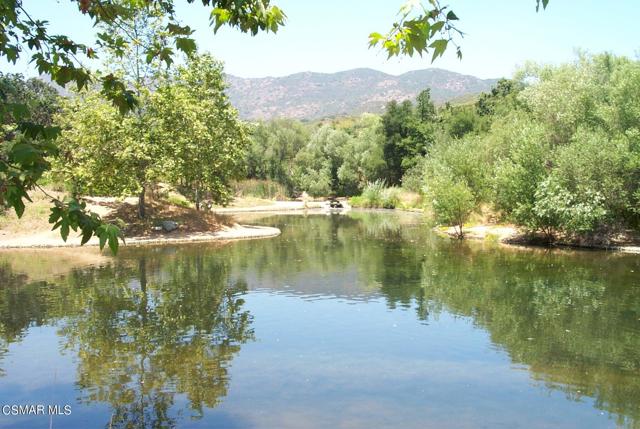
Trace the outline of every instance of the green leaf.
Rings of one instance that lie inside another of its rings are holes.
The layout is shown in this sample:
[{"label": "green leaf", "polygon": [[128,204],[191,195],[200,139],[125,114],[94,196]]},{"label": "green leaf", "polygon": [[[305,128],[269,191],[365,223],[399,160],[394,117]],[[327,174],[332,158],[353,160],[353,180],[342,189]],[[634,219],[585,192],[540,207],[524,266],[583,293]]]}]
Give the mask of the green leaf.
[{"label": "green leaf", "polygon": [[17,162],[21,164],[32,164],[37,161],[40,157],[40,151],[36,149],[33,145],[26,143],[21,143],[13,146],[11,153],[11,158]]},{"label": "green leaf", "polygon": [[438,39],[431,43],[430,47],[434,49],[433,50],[432,62],[438,57],[443,55],[446,50],[448,44],[448,40],[444,39]]},{"label": "green leaf", "polygon": [[194,39],[185,37],[178,37],[175,41],[176,47],[183,52],[188,55],[196,51],[197,47],[196,48],[196,43]]},{"label": "green leaf", "polygon": [[60,233],[63,240],[64,241],[66,242],[69,234],[69,225],[68,220],[65,219],[64,218],[60,227]]},{"label": "green leaf", "polygon": [[81,245],[83,245],[85,244],[90,240],[93,235],[93,230],[89,228],[85,230],[83,230],[82,234]]}]

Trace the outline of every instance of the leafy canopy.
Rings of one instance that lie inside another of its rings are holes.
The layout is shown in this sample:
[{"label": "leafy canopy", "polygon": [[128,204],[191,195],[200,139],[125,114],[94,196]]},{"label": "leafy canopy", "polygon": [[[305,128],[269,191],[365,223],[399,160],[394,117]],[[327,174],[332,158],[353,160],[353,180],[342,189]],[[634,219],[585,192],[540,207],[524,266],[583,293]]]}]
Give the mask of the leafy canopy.
[{"label": "leafy canopy", "polygon": [[[103,96],[125,114],[140,105],[137,94],[121,77],[113,73],[95,74],[84,66],[82,62],[98,58],[105,51],[119,59],[126,55],[130,42],[121,34],[128,31],[125,23],[141,11],[152,13],[163,18],[163,36],[148,44],[128,33],[128,38],[145,57],[148,64],[159,59],[169,66],[173,61],[173,57],[180,52],[189,55],[196,51],[196,43],[192,37],[193,29],[180,23],[172,0],[74,0],[80,13],[88,17],[97,28],[117,28],[122,31],[101,31],[93,46],[77,43],[65,35],[50,34],[48,21],[34,19],[22,0],[1,0],[0,5],[0,56],[14,63],[21,57],[28,56],[40,74],[49,75],[54,83],[61,85],[74,84],[79,91],[98,82]],[[50,169],[50,162],[59,152],[55,140],[61,130],[48,124],[29,121],[29,103],[12,103],[2,94],[0,116],[14,119],[3,134],[0,161],[0,204],[13,208],[18,216],[22,216],[31,191],[39,187],[38,183],[44,173]],[[254,35],[261,31],[276,31],[284,24],[286,16],[279,8],[270,4],[269,0],[201,0],[203,5],[210,8],[210,22],[216,32],[221,26],[226,25]],[[62,238],[66,240],[69,229],[82,231],[84,243],[93,235],[99,236],[101,246],[108,242],[112,250],[116,252],[121,234],[117,227],[104,224],[97,215],[87,213],[84,205],[74,198],[66,202],[53,199],[51,222],[55,228],[60,228]],[[186,0],[192,4],[196,0]]]}]

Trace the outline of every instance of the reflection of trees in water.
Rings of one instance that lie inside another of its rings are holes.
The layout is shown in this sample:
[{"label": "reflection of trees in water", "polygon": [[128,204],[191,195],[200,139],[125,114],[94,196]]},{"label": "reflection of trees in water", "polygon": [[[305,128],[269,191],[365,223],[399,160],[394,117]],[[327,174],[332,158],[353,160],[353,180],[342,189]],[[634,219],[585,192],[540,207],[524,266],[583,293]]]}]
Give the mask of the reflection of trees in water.
[{"label": "reflection of trees in water", "polygon": [[[282,239],[288,244],[270,240],[225,250],[238,271],[255,269],[261,274],[286,281],[298,272],[339,272],[351,267],[357,269],[361,288],[376,285],[369,293],[382,293],[391,307],[415,308],[419,319],[427,321],[445,310],[454,314],[472,318],[475,324],[489,332],[494,343],[502,347],[514,362],[528,365],[533,377],[552,389],[563,391],[571,399],[594,397],[596,407],[619,417],[620,426],[638,427],[640,422],[640,289],[636,287],[640,261],[629,256],[584,252],[548,252],[537,250],[484,249],[480,243],[461,243],[431,238],[427,229],[401,223],[393,218],[382,223],[378,213],[357,213],[357,218],[344,216],[297,218],[287,217]],[[341,291],[325,289],[323,293],[341,295]]]},{"label": "reflection of trees in water", "polygon": [[[297,216],[284,217],[286,223],[279,223],[283,218],[261,219],[262,224],[276,225],[283,230],[283,235],[277,240],[262,240],[242,243],[220,250],[232,263],[234,273],[239,276],[250,273],[262,281],[275,287],[291,283],[297,274],[312,274],[304,276],[304,284],[297,285],[310,293],[323,293],[344,296],[356,291],[369,294],[378,292],[381,285],[401,288],[405,280],[419,281],[419,266],[408,256],[416,254],[415,246],[406,246],[410,241],[423,242],[430,236],[428,229],[420,227],[421,216],[412,214],[404,219],[387,213],[365,213],[357,212],[347,215],[312,215],[307,217]],[[351,270],[357,270],[357,282],[351,290],[345,290],[341,284],[308,284],[308,278],[334,273],[340,274]],[[384,261],[393,262],[397,264],[396,271],[386,270]]]},{"label": "reflection of trees in water", "polygon": [[[33,284],[4,289],[0,307],[4,317],[7,305],[25,296],[30,297],[15,314],[22,317],[2,320],[3,332],[24,332],[30,325],[47,321],[61,325],[60,334],[64,336],[67,349],[77,351],[79,359],[77,384],[83,395],[81,399],[86,402],[105,402],[111,405],[113,414],[107,426],[126,428],[157,428],[174,427],[181,413],[171,412],[177,395],[185,395],[192,417],[201,417],[205,407],[215,407],[226,394],[229,381],[228,368],[243,343],[252,339],[251,316],[243,307],[242,293],[246,291],[246,285],[241,282],[229,283],[227,265],[222,259],[204,254],[154,258],[138,255],[132,257],[112,267],[75,270],[54,284]],[[17,338],[2,335],[9,342]]]},{"label": "reflection of trees in water", "polygon": [[[638,427],[640,420],[640,288],[636,287],[640,261],[631,257],[584,252],[571,254],[500,250],[434,238],[414,220],[407,221],[382,214],[368,213],[351,216],[321,216],[273,218],[273,223],[283,227],[282,238],[238,243],[228,247],[190,246],[178,248],[127,249],[116,266],[96,269],[77,269],[56,283],[28,283],[0,267],[0,335],[5,343],[18,341],[29,326],[65,320],[61,330],[70,349],[79,351],[78,382],[86,401],[108,402],[114,409],[112,427],[172,427],[180,416],[173,412],[177,394],[184,394],[194,416],[217,404],[226,393],[228,381],[227,369],[242,343],[252,339],[251,320],[240,296],[248,287],[241,279],[252,276],[282,284],[301,272],[311,279],[328,273],[357,272],[361,293],[384,296],[390,307],[414,308],[419,318],[427,322],[444,310],[468,318],[491,335],[492,341],[503,348],[514,362],[528,365],[532,377],[552,389],[563,391],[570,398],[594,397],[596,407],[618,416],[620,426]],[[342,285],[322,284],[322,293],[343,296]]]},{"label": "reflection of trees in water", "polygon": [[435,253],[430,253],[423,266],[422,285],[414,290],[416,295],[429,302],[428,310],[436,312],[444,308],[455,314],[472,317],[476,324],[489,332],[494,343],[502,346],[514,362],[528,365],[533,376],[551,388],[563,390],[571,400],[587,396],[595,398],[595,406],[617,416],[619,425],[640,427],[640,337],[637,332],[640,316],[640,289],[634,286],[637,282],[638,262],[627,257],[607,257],[602,254],[584,253],[579,255],[543,254],[515,251],[475,251],[466,246],[441,246]]}]

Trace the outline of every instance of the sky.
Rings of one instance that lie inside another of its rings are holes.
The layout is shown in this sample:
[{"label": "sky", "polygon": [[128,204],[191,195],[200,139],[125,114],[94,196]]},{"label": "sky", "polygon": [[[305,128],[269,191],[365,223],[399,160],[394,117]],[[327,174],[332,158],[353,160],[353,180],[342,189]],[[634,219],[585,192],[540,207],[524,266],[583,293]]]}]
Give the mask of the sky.
[{"label": "sky", "polygon": [[[200,51],[209,52],[224,62],[226,72],[241,77],[281,76],[308,71],[328,73],[362,67],[371,68],[396,75],[412,70],[436,67],[484,78],[510,77],[518,67],[529,61],[557,64],[574,60],[578,49],[593,53],[606,51],[635,58],[640,50],[640,0],[551,0],[546,10],[536,13],[534,0],[441,0],[441,4],[449,4],[460,19],[458,27],[466,34],[460,41],[464,59],[458,60],[453,49],[432,64],[429,57],[399,58],[388,59],[385,53],[376,48],[368,49],[368,34],[374,31],[383,33],[389,30],[405,0],[271,0],[288,14],[286,25],[276,34],[261,34],[254,37],[229,28],[223,28],[215,35],[209,26],[209,11],[196,2],[190,5],[184,0],[175,0],[179,19],[196,30],[195,37]],[[95,32],[88,17],[81,15],[70,0],[24,0],[24,6],[33,16],[50,21],[51,33],[69,34],[74,40],[91,44],[95,39]],[[25,58],[14,66],[0,61],[0,70],[33,76],[37,73]]]}]

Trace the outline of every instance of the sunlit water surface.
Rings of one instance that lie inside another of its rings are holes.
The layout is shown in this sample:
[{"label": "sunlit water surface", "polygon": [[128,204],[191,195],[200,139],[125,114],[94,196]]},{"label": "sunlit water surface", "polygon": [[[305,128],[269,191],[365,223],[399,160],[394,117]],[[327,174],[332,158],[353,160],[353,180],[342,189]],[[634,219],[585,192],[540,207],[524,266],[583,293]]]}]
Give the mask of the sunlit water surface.
[{"label": "sunlit water surface", "polygon": [[0,404],[70,404],[71,415],[0,416],[0,428],[556,428],[640,427],[640,257],[631,255],[505,248],[479,243],[459,243],[435,237],[419,215],[357,212],[348,215],[272,216],[250,221],[282,228],[281,237],[221,244],[125,248],[117,258],[88,257],[85,250],[0,252]]}]

